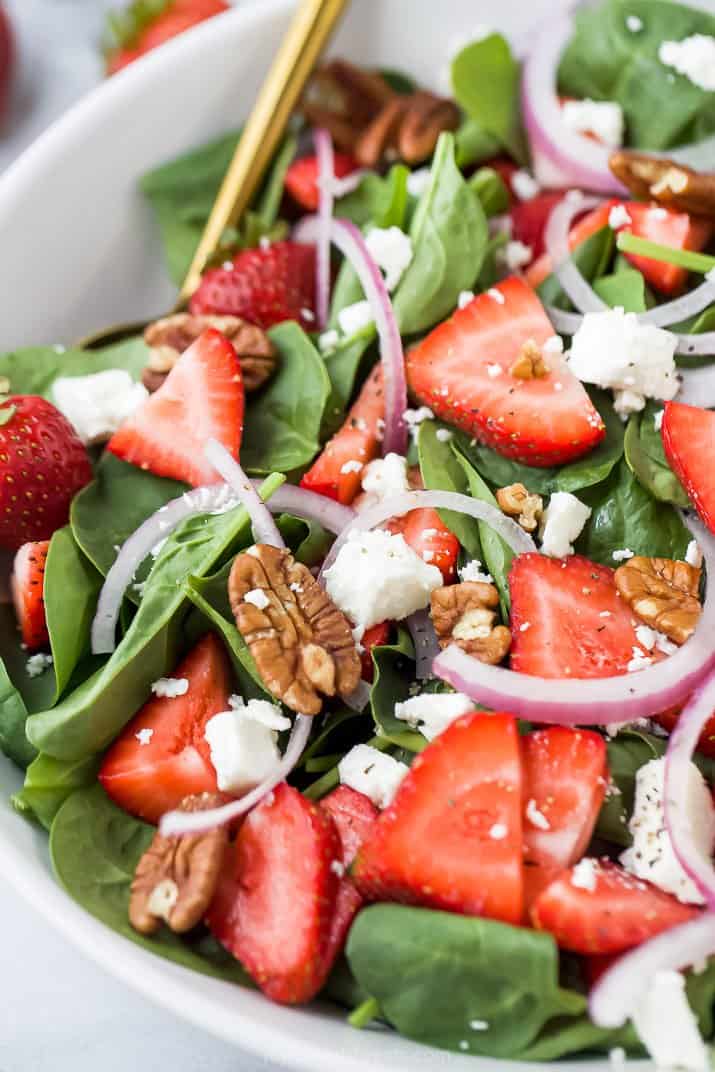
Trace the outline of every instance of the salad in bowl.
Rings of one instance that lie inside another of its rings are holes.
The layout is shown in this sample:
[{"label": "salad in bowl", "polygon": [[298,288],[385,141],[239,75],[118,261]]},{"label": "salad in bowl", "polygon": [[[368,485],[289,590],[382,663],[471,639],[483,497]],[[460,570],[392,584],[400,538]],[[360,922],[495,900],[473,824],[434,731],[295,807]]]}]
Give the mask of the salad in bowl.
[{"label": "salad in bowl", "polygon": [[[715,560],[715,16],[668,0],[612,0],[548,22],[523,45],[484,28],[452,55],[449,91],[421,86],[418,72],[366,69],[335,58],[320,67],[253,204],[207,267],[186,309],[101,348],[36,346],[0,356],[0,542],[13,563],[0,640],[0,747],[26,774],[13,807],[47,830],[56,879],[87,912],[155,954],[294,1006],[321,999],[342,1006],[355,1029],[383,1023],[406,1037],[461,1054],[536,1061],[593,1053],[651,1055],[660,1066],[708,1069],[715,997],[715,654],[715,606],[708,578]],[[240,133],[233,131],[142,178],[175,283],[183,279]]]}]

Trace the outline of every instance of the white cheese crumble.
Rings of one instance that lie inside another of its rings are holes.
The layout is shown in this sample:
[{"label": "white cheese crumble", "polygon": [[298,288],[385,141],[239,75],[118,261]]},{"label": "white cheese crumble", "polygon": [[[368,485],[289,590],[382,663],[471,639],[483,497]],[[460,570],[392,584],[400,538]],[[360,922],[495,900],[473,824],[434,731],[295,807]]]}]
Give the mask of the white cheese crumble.
[{"label": "white cheese crumble", "polygon": [[645,398],[671,400],[680,388],[674,359],[677,343],[677,337],[672,333],[648,324],[641,324],[635,313],[625,313],[622,307],[603,312],[586,314],[572,341],[571,351],[568,359],[570,369],[581,381],[614,390],[614,407],[622,418],[645,407]]},{"label": "white cheese crumble", "polygon": [[664,415],[664,410],[659,410],[654,414],[653,419],[654,426],[657,431],[661,431]]},{"label": "white cheese crumble", "polygon": [[645,655],[642,649],[635,646],[632,647],[632,657],[627,665],[628,672],[637,672],[645,669],[653,663],[653,659]]},{"label": "white cheese crumble", "polygon": [[469,1027],[474,1031],[484,1031],[489,1029],[489,1022],[484,1020],[474,1019],[469,1021]]},{"label": "white cheese crumble", "polygon": [[410,769],[405,764],[396,760],[391,756],[365,744],[359,744],[351,749],[339,763],[338,770],[341,783],[368,797],[378,809],[384,809],[391,803],[403,779]]},{"label": "white cheese crumble", "polygon": [[408,425],[409,429],[413,432],[417,429],[418,425],[427,420],[433,420],[435,415],[429,407],[422,406],[416,409],[408,409],[403,412],[403,421]]},{"label": "white cheese crumble", "polygon": [[53,401],[57,407],[71,423],[84,444],[93,444],[105,441],[148,399],[149,393],[143,384],[135,382],[127,371],[116,369],[109,369],[104,371],[80,377],[61,377],[54,382],[52,389]]},{"label": "white cheese crumble", "polygon": [[431,177],[431,169],[427,167],[423,167],[410,173],[408,177],[407,184],[408,193],[415,198],[420,198],[430,185]]},{"label": "white cheese crumble", "polygon": [[486,291],[488,297],[497,303],[497,304],[504,305],[506,300],[504,294],[496,288],[491,288]]},{"label": "white cheese crumble", "polygon": [[436,435],[437,440],[442,443],[450,441],[453,437],[453,432],[448,429],[441,428],[437,430]]},{"label": "white cheese crumble", "polygon": [[587,99],[567,101],[562,106],[562,115],[565,125],[576,134],[593,134],[601,142],[610,148],[618,148],[623,144],[624,130],[624,119],[623,112],[619,104],[615,102]]},{"label": "white cheese crumble", "polygon": [[524,169],[519,169],[512,175],[511,184],[513,191],[520,200],[525,201],[532,200],[540,192],[541,186],[532,175]]},{"label": "white cheese crumble", "polygon": [[189,683],[188,679],[182,678],[167,678],[161,677],[151,685],[151,690],[154,695],[161,698],[176,698],[186,694],[189,688]]},{"label": "white cheese crumble", "polygon": [[372,461],[366,466],[362,480],[362,489],[371,496],[375,502],[410,491],[410,487],[407,472],[407,463],[405,457],[391,451],[384,457]]},{"label": "white cheese crumble", "polygon": [[332,860],[330,867],[331,872],[339,878],[343,877],[345,873],[345,866],[341,861],[337,860]]},{"label": "white cheese crumble", "polygon": [[617,230],[632,223],[632,220],[625,205],[619,204],[613,207],[609,212],[608,221],[609,227],[614,230]]},{"label": "white cheese crumble", "polygon": [[363,463],[357,460],[351,460],[344,462],[340,469],[340,473],[343,475],[347,475],[353,473],[361,473],[365,465]]},{"label": "white cheese crumble", "polygon": [[493,379],[497,378],[501,375],[503,370],[499,364],[489,364],[486,366],[486,370],[489,377]]},{"label": "white cheese crumble", "polygon": [[683,975],[677,971],[660,970],[648,981],[645,991],[638,998],[630,1012],[630,1016],[637,1033],[658,1069],[678,1069],[682,1072],[707,1072],[711,1067],[708,1050],[700,1034],[696,1018],[688,1002]]},{"label": "white cheese crumble", "polygon": [[524,267],[530,264],[533,259],[533,251],[531,247],[517,240],[511,240],[498,254],[498,259],[511,272],[515,272]]},{"label": "white cheese crumble", "polygon": [[630,33],[636,33],[641,31],[644,25],[642,20],[638,15],[631,14],[626,17],[626,26]]},{"label": "white cheese crumble", "polygon": [[350,337],[374,322],[374,316],[370,305],[368,301],[364,300],[355,303],[342,309],[338,315],[338,323],[344,335]]},{"label": "white cheese crumble", "polygon": [[399,621],[429,604],[431,593],[443,584],[441,571],[437,567],[426,564],[418,554],[409,547],[401,534],[393,535],[381,530],[368,532],[351,532],[339,552],[334,563],[325,573],[325,584],[329,597],[355,624],[367,628],[387,620]]},{"label": "white cheese crumble", "polygon": [[463,566],[458,568],[458,573],[459,577],[462,582],[472,582],[493,583],[493,577],[488,573],[483,571],[481,561],[477,559],[472,559]]},{"label": "white cheese crumble", "polygon": [[234,696],[230,697],[230,710],[215,715],[206,723],[204,734],[210,750],[211,762],[216,771],[218,788],[222,791],[239,795],[252,789],[271,773],[281,756],[277,743],[278,731],[290,728],[290,720],[283,716],[279,707],[266,701],[250,699],[246,704],[241,697]]},{"label": "white cheese crumble", "polygon": [[134,735],[141,747],[149,744],[154,734],[154,729],[150,728],[142,728]]},{"label": "white cheese crumble", "polygon": [[574,553],[573,542],[578,538],[591,514],[591,509],[569,492],[556,492],[551,497],[542,519],[541,526],[542,553],[554,558],[564,558]]},{"label": "white cheese crumble", "polygon": [[246,593],[244,597],[244,602],[248,603],[256,607],[257,609],[262,610],[270,605],[270,599],[262,589],[255,589]]},{"label": "white cheese crumble", "polygon": [[573,887],[591,892],[596,889],[598,869],[597,861],[591,858],[585,857],[575,865],[572,871],[570,882]]},{"label": "white cheese crumble", "polygon": [[496,823],[489,829],[489,835],[492,840],[502,840],[508,836],[508,829],[506,825],[502,823]]},{"label": "white cheese crumble", "polygon": [[395,705],[394,713],[399,720],[407,722],[412,728],[417,729],[427,740],[431,741],[445,730],[455,719],[474,710],[475,706],[473,701],[462,693],[451,693],[439,694],[423,693]]},{"label": "white cheese crumble", "polygon": [[386,229],[374,228],[369,232],[365,240],[369,252],[378,266],[383,272],[387,289],[391,292],[395,290],[412,261],[414,255],[412,242],[409,236],[395,225]]},{"label": "white cheese crumble", "polygon": [[622,562],[634,557],[634,552],[627,548],[616,550],[612,553],[612,559],[617,562]]},{"label": "white cheese crumble", "polygon": [[533,798],[528,801],[525,811],[525,815],[531,825],[540,830],[547,831],[551,829],[549,820],[538,807],[536,802]]},{"label": "white cheese crumble", "polygon": [[703,557],[702,551],[696,540],[691,540],[686,550],[685,561],[694,567],[698,568],[702,567]]},{"label": "white cheese crumble", "polygon": [[319,335],[318,342],[318,346],[322,354],[335,350],[338,346],[340,341],[339,333],[335,329],[331,329]]},{"label": "white cheese crumble", "polygon": [[467,307],[474,300],[475,296],[473,291],[466,290],[459,293],[457,305],[460,310],[461,310]]},{"label": "white cheese crumble", "polygon": [[[620,861],[627,870],[637,877],[651,882],[684,903],[703,904],[704,900],[698,890],[677,859],[665,822],[664,807],[665,758],[658,758],[645,763],[637,772],[634,807],[629,826],[633,839],[633,845],[621,855]],[[690,821],[693,840],[701,853],[710,859],[715,843],[715,809],[710,793],[698,768],[690,762],[684,796],[677,805],[684,809]]]},{"label": "white cheese crumble", "polygon": [[28,658],[26,662],[25,669],[27,676],[31,678],[35,678],[43,674],[53,663],[53,659],[51,655],[43,653],[36,653]]},{"label": "white cheese crumble", "polygon": [[695,85],[708,92],[715,92],[715,37],[702,34],[695,34],[678,41],[663,41],[659,47],[658,58],[663,65],[672,68],[688,79]]},{"label": "white cheese crumble", "polygon": [[555,334],[547,339],[542,348],[543,352],[549,354],[562,354],[564,351],[564,345],[562,337],[557,334]]}]

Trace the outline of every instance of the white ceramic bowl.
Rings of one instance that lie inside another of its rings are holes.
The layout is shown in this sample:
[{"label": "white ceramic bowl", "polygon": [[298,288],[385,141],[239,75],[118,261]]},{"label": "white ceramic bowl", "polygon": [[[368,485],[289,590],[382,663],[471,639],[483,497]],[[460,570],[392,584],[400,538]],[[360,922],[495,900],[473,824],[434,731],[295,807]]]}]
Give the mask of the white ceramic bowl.
[{"label": "white ceramic bowl", "polygon": [[[207,23],[99,88],[47,132],[0,180],[0,350],[38,343],[69,342],[107,324],[147,317],[169,307],[173,295],[163,271],[157,237],[136,185],[137,178],[149,169],[243,120],[291,14],[291,0],[242,0],[236,10]],[[0,873],[18,885],[21,894],[82,950],[142,994],[213,1034],[282,1064],[315,1072],[364,1072],[366,1067],[392,1072],[447,1069],[481,1072],[489,1068],[534,1069],[529,1065],[459,1056],[421,1047],[384,1030],[356,1032],[345,1025],[342,1013],[328,1008],[288,1009],[273,1005],[258,994],[195,974],[147,953],[95,921],[65,895],[51,877],[45,835],[15,815],[6,800],[21,784],[19,773],[0,756]],[[449,55],[483,23],[523,35],[529,22],[553,10],[555,0],[530,0],[527,15],[522,0],[362,0],[355,0],[332,50],[359,62],[404,68],[434,87],[442,84]],[[586,1069],[584,1062],[559,1064],[564,1072]],[[587,1062],[591,1070],[604,1062]]]}]

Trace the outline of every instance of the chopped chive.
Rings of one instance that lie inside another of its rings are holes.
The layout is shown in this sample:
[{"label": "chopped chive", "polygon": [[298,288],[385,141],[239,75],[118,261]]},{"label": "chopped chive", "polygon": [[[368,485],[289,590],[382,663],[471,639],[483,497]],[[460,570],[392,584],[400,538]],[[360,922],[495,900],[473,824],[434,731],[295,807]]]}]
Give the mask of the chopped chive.
[{"label": "chopped chive", "polygon": [[306,773],[313,774],[323,773],[335,767],[342,757],[342,753],[336,753],[332,754],[310,758],[305,761],[304,768]]},{"label": "chopped chive", "polygon": [[380,1006],[376,999],[372,998],[368,998],[351,1013],[348,1017],[348,1023],[353,1027],[357,1029],[362,1029],[366,1027],[375,1019],[380,1015]]},{"label": "chopped chive", "polygon": [[622,252],[645,257],[683,268],[689,271],[705,274],[715,269],[715,257],[687,250],[677,249],[635,236],[625,231],[619,234],[617,240],[617,249]]},{"label": "chopped chive", "polygon": [[303,795],[310,800],[320,800],[332,790],[338,786],[339,782],[339,775],[337,765],[329,771],[305,790]]}]

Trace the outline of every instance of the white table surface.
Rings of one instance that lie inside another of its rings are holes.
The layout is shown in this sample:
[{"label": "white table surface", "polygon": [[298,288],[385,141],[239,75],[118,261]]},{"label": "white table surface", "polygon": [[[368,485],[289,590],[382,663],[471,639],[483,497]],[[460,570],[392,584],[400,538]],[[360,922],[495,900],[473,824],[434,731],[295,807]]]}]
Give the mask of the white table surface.
[{"label": "white table surface", "polygon": [[[169,1069],[173,1072],[277,1072],[275,1067],[231,1048],[142,1000],[76,951],[43,920],[25,905],[0,877],[0,1072],[126,1072],[133,1069]],[[104,13],[112,4],[111,0],[8,0],[7,5],[18,25],[22,58],[21,85],[8,127],[0,133],[0,172],[59,114],[101,77],[97,46]]]}]

